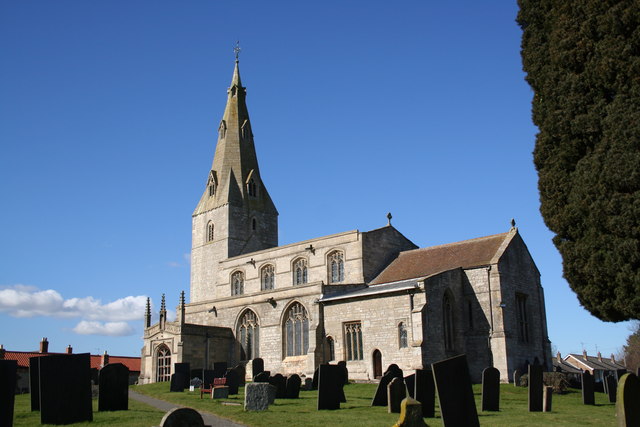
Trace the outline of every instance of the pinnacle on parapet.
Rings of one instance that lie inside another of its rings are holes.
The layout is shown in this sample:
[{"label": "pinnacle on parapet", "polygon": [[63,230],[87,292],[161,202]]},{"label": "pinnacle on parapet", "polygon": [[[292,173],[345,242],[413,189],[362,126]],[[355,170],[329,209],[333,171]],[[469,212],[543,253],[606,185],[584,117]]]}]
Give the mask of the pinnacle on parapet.
[{"label": "pinnacle on parapet", "polygon": [[160,311],[166,311],[165,295],[163,292],[161,299],[161,304]]},{"label": "pinnacle on parapet", "polygon": [[184,290],[182,290],[180,296],[180,303],[181,307],[184,307],[185,303],[185,294]]}]

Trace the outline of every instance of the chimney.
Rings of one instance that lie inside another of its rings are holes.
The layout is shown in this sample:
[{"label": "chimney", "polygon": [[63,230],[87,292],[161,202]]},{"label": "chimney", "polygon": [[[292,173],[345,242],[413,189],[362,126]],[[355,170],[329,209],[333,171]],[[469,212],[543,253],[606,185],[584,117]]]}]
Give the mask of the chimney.
[{"label": "chimney", "polygon": [[583,349],[583,360],[588,361],[586,349]]},{"label": "chimney", "polygon": [[48,341],[46,337],[43,337],[40,343],[39,353],[48,353]]},{"label": "chimney", "polygon": [[561,352],[560,354],[559,350],[556,355],[557,362],[560,363],[562,362]]},{"label": "chimney", "polygon": [[72,350],[73,350],[71,346],[72,345],[68,345],[66,349],[66,354],[72,354]]},{"label": "chimney", "polygon": [[0,360],[3,360],[5,356],[5,352],[6,352],[2,344],[0,344]]},{"label": "chimney", "polygon": [[602,362],[602,358],[600,350],[599,352],[598,350],[597,357],[600,362]]},{"label": "chimney", "polygon": [[103,355],[101,357],[101,362],[100,366],[102,367],[106,366],[109,362],[109,356],[106,350],[105,350]]}]

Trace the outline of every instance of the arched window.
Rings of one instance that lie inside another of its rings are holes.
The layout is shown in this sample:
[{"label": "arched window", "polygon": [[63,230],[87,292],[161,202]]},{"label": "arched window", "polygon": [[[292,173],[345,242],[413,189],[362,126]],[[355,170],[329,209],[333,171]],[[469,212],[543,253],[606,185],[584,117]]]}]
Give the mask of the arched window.
[{"label": "arched window", "polygon": [[335,360],[335,344],[334,339],[330,336],[329,335],[326,339],[327,351],[328,360],[331,361],[331,360]]},{"label": "arched window", "polygon": [[241,349],[241,360],[250,360],[259,357],[259,322],[255,313],[248,309],[240,318],[237,329],[237,339],[239,340]]},{"label": "arched window", "polygon": [[261,290],[270,290],[274,289],[275,281],[275,274],[273,265],[267,265],[261,268]]},{"label": "arched window", "polygon": [[168,347],[164,343],[158,347],[156,354],[156,365],[157,367],[156,382],[161,382],[170,381],[171,375],[171,353]]},{"label": "arched window", "polygon": [[252,177],[247,184],[247,187],[249,196],[253,197],[257,197],[257,184],[256,184],[254,179]]},{"label": "arched window", "polygon": [[293,281],[294,285],[298,285],[307,283],[307,260],[303,258],[300,258],[293,263]]},{"label": "arched window", "polygon": [[212,242],[214,239],[214,225],[212,221],[209,221],[207,225],[207,232],[206,241],[208,242]]},{"label": "arched window", "polygon": [[344,330],[344,334],[346,357],[347,360],[363,360],[363,349],[362,326],[361,321],[343,323]]},{"label": "arched window", "polygon": [[454,324],[452,302],[452,298],[449,292],[445,292],[443,299],[443,327],[445,350],[454,350]]},{"label": "arched window", "polygon": [[231,295],[242,295],[244,292],[244,275],[242,271],[237,271],[232,274],[231,279]]},{"label": "arched window", "polygon": [[338,283],[344,281],[344,257],[343,252],[339,251],[335,251],[330,253],[328,257],[329,277],[329,283]]},{"label": "arched window", "polygon": [[305,355],[308,351],[309,320],[306,309],[299,303],[294,303],[288,310],[285,317],[283,331],[284,339],[285,355],[290,356]]},{"label": "arched window", "polygon": [[400,322],[398,326],[398,330],[399,348],[407,348],[408,346],[408,339],[407,330],[406,326],[404,322]]}]

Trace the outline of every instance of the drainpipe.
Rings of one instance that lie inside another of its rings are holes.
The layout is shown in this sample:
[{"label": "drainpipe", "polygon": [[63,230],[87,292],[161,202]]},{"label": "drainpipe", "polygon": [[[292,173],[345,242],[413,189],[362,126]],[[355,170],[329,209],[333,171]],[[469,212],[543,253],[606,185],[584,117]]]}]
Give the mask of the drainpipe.
[{"label": "drainpipe", "polygon": [[492,266],[490,264],[487,268],[487,281],[489,300],[490,329],[488,340],[489,364],[492,368],[494,365],[493,361],[492,344],[492,339],[494,331],[493,306],[490,275]]}]

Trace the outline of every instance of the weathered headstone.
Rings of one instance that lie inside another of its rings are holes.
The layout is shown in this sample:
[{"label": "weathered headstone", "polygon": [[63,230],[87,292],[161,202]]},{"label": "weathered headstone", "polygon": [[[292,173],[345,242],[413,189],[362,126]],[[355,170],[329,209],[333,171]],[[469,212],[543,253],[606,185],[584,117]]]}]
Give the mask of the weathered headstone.
[{"label": "weathered headstone", "polygon": [[226,375],[227,369],[227,363],[225,362],[214,362],[214,370],[213,368],[215,378],[222,378]]},{"label": "weathered headstone", "polygon": [[39,358],[39,380],[41,424],[69,424],[77,422],[93,420],[92,407],[90,361],[90,354],[67,354],[43,356]]},{"label": "weathered headstone", "polygon": [[394,427],[427,427],[423,419],[421,406],[420,402],[409,397],[407,397],[401,402],[401,406],[400,417]]},{"label": "weathered headstone", "polygon": [[545,386],[543,392],[543,412],[551,412],[552,410],[552,401],[553,387],[549,386]]},{"label": "weathered headstone", "polygon": [[618,380],[618,382],[620,378],[628,372],[626,369],[619,369],[615,371],[616,376],[616,380]]},{"label": "weathered headstone", "polygon": [[246,369],[245,365],[241,364],[237,364],[233,369],[237,372],[239,379],[239,386],[244,386],[246,382]]},{"label": "weathered headstone", "polygon": [[252,360],[252,374],[255,379],[255,376],[264,371],[264,363],[263,359],[259,358],[256,358]]},{"label": "weathered headstone", "polygon": [[128,391],[129,369],[121,363],[108,364],[101,369],[99,375],[99,388],[98,411],[107,411],[128,410]]},{"label": "weathered headstone", "polygon": [[16,384],[17,380],[17,360],[0,360],[0,426],[12,427],[13,423]]},{"label": "weathered headstone", "polygon": [[184,384],[185,380],[185,377],[183,373],[177,372],[173,374],[172,374],[170,378],[170,392],[183,392],[185,388],[186,388]]},{"label": "weathered headstone", "polygon": [[253,382],[264,382],[269,383],[270,371],[263,371],[258,374],[254,376]]},{"label": "weathered headstone", "polygon": [[[190,373],[190,363],[174,363],[174,374],[176,374],[175,379],[177,382],[175,386],[176,390],[182,391],[186,388],[189,389]],[[172,380],[173,382],[173,375]]]},{"label": "weathered headstone", "polygon": [[234,395],[238,394],[239,382],[240,382],[238,372],[234,369],[229,369],[225,376],[226,381],[226,385],[228,388],[228,395]]},{"label": "weathered headstone", "polygon": [[616,417],[618,422],[618,426],[625,427],[640,426],[640,405],[637,403],[640,402],[640,379],[635,375],[630,373],[622,376],[618,384],[616,403]]},{"label": "weathered headstone", "polygon": [[605,390],[608,396],[610,404],[611,403],[616,403],[617,383],[616,379],[612,376],[606,376],[604,382],[605,386]]},{"label": "weathered headstone", "polygon": [[406,386],[404,383],[403,379],[395,377],[391,381],[387,386],[388,402],[387,408],[389,413],[400,413],[400,405],[402,400],[406,398]]},{"label": "weathered headstone", "polygon": [[29,357],[30,393],[31,411],[39,411],[40,407],[39,376],[39,357]]},{"label": "weathered headstone", "polygon": [[245,391],[244,410],[247,411],[251,410],[254,411],[262,411],[267,409],[269,405],[269,389],[273,387],[270,384],[262,382],[258,383],[247,383],[245,387]]},{"label": "weathered headstone", "polygon": [[304,381],[304,390],[308,391],[313,390],[313,379],[308,377],[306,377]]},{"label": "weathered headstone", "polygon": [[427,417],[431,418],[435,417],[435,385],[432,371],[428,369],[420,369],[415,371],[415,399],[421,403],[423,417]]},{"label": "weathered headstone", "polygon": [[227,386],[215,386],[212,391],[211,395],[212,399],[225,399],[229,397],[229,387]]},{"label": "weathered headstone", "polygon": [[329,410],[340,409],[341,375],[341,368],[335,365],[322,364],[319,366],[318,383],[318,410],[329,409]]},{"label": "weathered headstone", "polygon": [[529,365],[528,372],[528,406],[530,412],[541,412],[543,409],[542,405],[543,395],[543,368],[539,365]]},{"label": "weathered headstone", "polygon": [[269,385],[268,389],[267,387],[268,395],[268,401],[270,405],[273,404],[274,404],[276,396],[277,388],[274,386],[270,384]]},{"label": "weathered headstone", "polygon": [[197,411],[191,408],[182,407],[184,408],[173,408],[165,414],[160,423],[160,427],[205,427],[202,417]]},{"label": "weathered headstone", "polygon": [[415,398],[415,381],[416,375],[415,373],[408,376],[404,377],[404,381],[406,386],[409,397],[414,398]]},{"label": "weathered headstone", "polygon": [[588,405],[595,405],[595,395],[594,390],[595,386],[593,377],[587,370],[581,374],[582,384],[582,394],[583,404]]},{"label": "weathered headstone", "polygon": [[388,398],[387,387],[390,382],[397,377],[392,374],[388,373],[390,374],[383,375],[380,379],[374,396],[372,400],[371,406],[388,406]]},{"label": "weathered headstone", "polygon": [[348,374],[348,370],[346,361],[339,361],[337,364],[337,366],[341,367],[342,371],[343,386],[344,385],[348,385],[349,378]]},{"label": "weathered headstone", "polygon": [[481,411],[499,411],[500,391],[500,371],[494,367],[486,367],[482,373],[482,390]]},{"label": "weathered headstone", "polygon": [[433,374],[438,395],[439,403],[443,424],[445,426],[461,426],[474,427],[479,426],[478,416],[465,354],[444,360],[432,364]]},{"label": "weathered headstone", "polygon": [[283,375],[279,373],[269,378],[269,383],[275,387],[276,387],[276,398],[281,399],[286,397],[286,379]]},{"label": "weathered headstone", "polygon": [[312,380],[312,390],[316,390],[318,387],[319,370],[318,366],[314,371],[313,377]]},{"label": "weathered headstone", "polygon": [[204,386],[206,387],[210,387],[214,380],[214,371],[212,370],[204,370],[203,373],[203,378],[202,378]]},{"label": "weathered headstone", "polygon": [[200,369],[190,369],[190,380],[196,378],[196,377],[201,379],[203,375],[203,371],[202,368],[198,368]]},{"label": "weathered headstone", "polygon": [[520,380],[522,375],[520,370],[516,369],[513,373],[513,380],[514,386],[519,387],[520,385]]},{"label": "weathered headstone", "polygon": [[301,385],[301,380],[300,376],[296,374],[292,374],[287,377],[286,382],[286,398],[291,399],[295,399],[299,398],[300,387]]},{"label": "weathered headstone", "polygon": [[383,374],[383,375],[387,375],[390,374],[394,377],[403,378],[403,373],[402,369],[399,368],[397,364],[391,364]]}]

